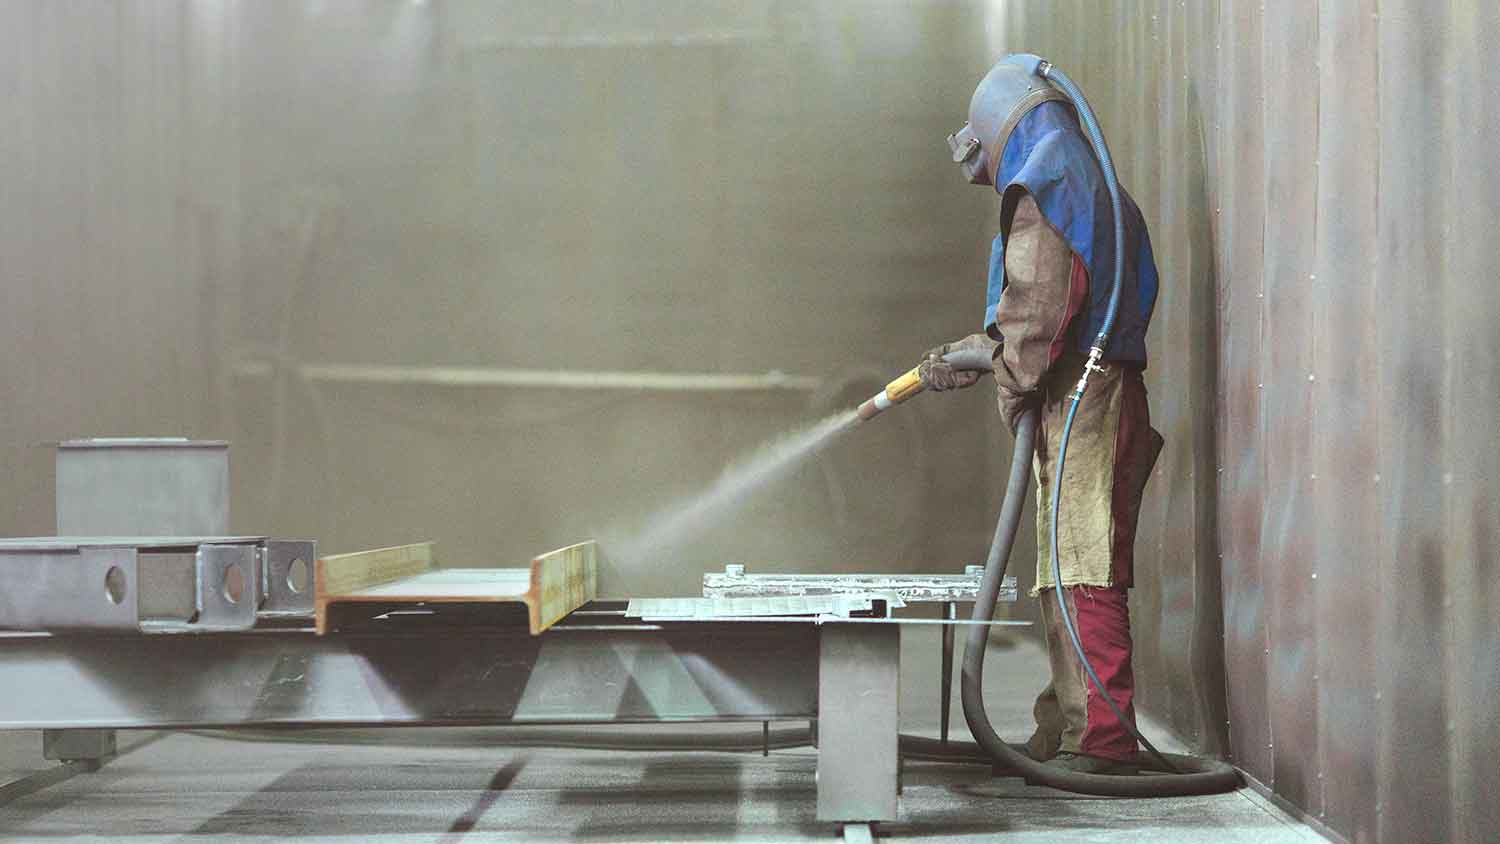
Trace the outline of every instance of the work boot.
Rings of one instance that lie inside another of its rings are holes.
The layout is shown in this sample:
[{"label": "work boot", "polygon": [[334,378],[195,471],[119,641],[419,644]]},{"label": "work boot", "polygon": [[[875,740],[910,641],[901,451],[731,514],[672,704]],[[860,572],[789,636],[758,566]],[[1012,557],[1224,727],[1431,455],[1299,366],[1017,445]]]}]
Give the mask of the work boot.
[{"label": "work boot", "polygon": [[1135,762],[1118,760],[1067,751],[1058,753],[1044,764],[1075,773],[1114,775],[1135,775],[1139,773],[1139,765]]}]

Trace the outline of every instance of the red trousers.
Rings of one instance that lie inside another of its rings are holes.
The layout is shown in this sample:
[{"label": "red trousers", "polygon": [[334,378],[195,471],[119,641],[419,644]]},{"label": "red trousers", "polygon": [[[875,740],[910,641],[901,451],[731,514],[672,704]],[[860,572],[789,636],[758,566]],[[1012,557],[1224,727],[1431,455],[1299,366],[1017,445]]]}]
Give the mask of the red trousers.
[{"label": "red trousers", "polygon": [[[1028,745],[1033,757],[1044,759],[1063,751],[1134,762],[1137,742],[1092,685],[1076,653],[1057,606],[1056,591],[1047,588],[1040,595],[1044,629],[1053,680],[1039,696],[1033,709],[1038,728]],[[1122,586],[1109,587],[1077,586],[1063,589],[1086,655],[1115,703],[1133,721],[1133,680],[1127,590]]]}]

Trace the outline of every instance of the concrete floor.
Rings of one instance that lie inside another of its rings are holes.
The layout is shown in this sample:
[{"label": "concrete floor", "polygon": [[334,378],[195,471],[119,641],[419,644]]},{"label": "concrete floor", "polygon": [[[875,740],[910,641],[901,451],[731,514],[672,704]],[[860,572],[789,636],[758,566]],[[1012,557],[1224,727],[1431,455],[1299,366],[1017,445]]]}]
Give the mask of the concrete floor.
[{"label": "concrete floor", "polygon": [[[0,841],[223,842],[271,841],[484,844],[491,842],[791,842],[836,840],[833,827],[815,822],[814,752],[806,747],[757,752],[613,752],[521,746],[525,730],[402,729],[306,733],[290,744],[259,733],[121,733],[122,754],[99,772],[74,775],[0,805]],[[984,767],[907,763],[901,822],[880,826],[883,841],[984,842],[1205,841],[1264,844],[1325,840],[1249,790],[1214,797],[1153,800],[1119,800],[1073,796],[1009,779],[992,780]],[[1009,737],[1022,738],[1029,732],[1029,695],[1040,686],[1046,663],[1038,647],[1028,642],[993,651],[987,677],[994,721]],[[936,735],[936,628],[907,628],[904,642],[903,721],[908,731]],[[36,733],[0,734],[0,782],[43,770]],[[955,701],[954,734],[968,737]],[[716,731],[745,736],[744,726],[723,726]],[[685,735],[702,728],[683,725],[667,732]]]}]

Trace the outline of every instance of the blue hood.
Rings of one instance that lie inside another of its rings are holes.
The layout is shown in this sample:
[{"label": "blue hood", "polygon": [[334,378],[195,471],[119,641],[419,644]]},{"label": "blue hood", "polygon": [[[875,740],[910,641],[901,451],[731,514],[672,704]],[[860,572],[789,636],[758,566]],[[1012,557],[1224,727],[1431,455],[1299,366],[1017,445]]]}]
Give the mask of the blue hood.
[{"label": "blue hood", "polygon": [[[1007,140],[994,182],[1002,200],[1001,229],[991,249],[984,329],[995,337],[995,310],[1006,282],[1004,274],[1004,241],[1015,205],[1023,191],[1031,195],[1050,224],[1063,235],[1088,272],[1090,286],[1085,325],[1072,327],[1079,349],[1087,352],[1103,324],[1113,275],[1113,223],[1108,192],[1100,166],[1069,105],[1054,101],[1042,103],[1021,119]],[[1145,336],[1157,297],[1158,275],[1144,219],[1134,200],[1122,191],[1125,221],[1126,257],[1119,309],[1105,359],[1146,364]]]}]

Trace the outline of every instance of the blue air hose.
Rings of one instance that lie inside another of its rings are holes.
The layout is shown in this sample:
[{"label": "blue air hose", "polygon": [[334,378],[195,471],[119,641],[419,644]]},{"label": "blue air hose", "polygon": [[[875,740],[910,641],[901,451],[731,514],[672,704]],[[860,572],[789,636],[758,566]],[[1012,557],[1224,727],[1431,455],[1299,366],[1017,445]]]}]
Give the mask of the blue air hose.
[{"label": "blue air hose", "polygon": [[1050,546],[1050,563],[1056,602],[1073,647],[1096,691],[1117,718],[1163,768],[1173,772],[1177,771],[1126,715],[1107,690],[1087,656],[1066,599],[1059,557],[1059,529],[1062,483],[1069,438],[1081,400],[1086,390],[1088,377],[1092,371],[1102,371],[1099,361],[1107,347],[1117,314],[1123,283],[1125,252],[1124,218],[1119,184],[1109,151],[1096,118],[1082,91],[1063,71],[1042,60],[1035,69],[1039,75],[1055,83],[1073,104],[1100,165],[1109,194],[1113,220],[1113,277],[1108,305],[1103,322],[1090,350],[1083,372],[1073,393],[1061,435],[1051,493]]}]

